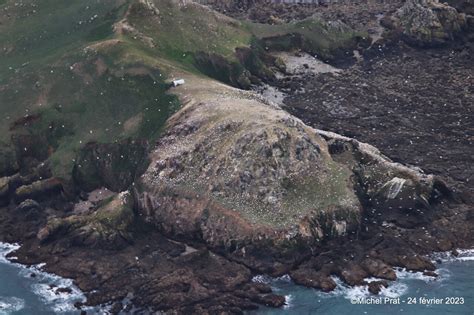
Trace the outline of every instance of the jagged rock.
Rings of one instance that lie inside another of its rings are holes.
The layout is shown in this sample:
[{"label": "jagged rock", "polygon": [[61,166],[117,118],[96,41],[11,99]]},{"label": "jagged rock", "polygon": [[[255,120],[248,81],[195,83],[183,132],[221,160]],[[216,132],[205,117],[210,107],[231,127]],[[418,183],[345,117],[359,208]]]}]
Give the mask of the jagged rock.
[{"label": "jagged rock", "polygon": [[276,307],[274,308],[282,307],[284,304],[285,306],[285,297],[281,295],[273,294],[267,294],[262,296],[258,299],[258,303],[271,307]]},{"label": "jagged rock", "polygon": [[379,260],[373,259],[366,259],[363,263],[363,268],[367,271],[370,276],[374,277],[393,281],[397,279],[397,277],[395,271],[389,266],[383,262]]},{"label": "jagged rock", "polygon": [[343,281],[352,286],[358,285],[362,285],[364,283],[364,279],[368,277],[369,275],[370,274],[359,265],[354,264],[347,267],[342,271],[340,275]]},{"label": "jagged rock", "polygon": [[388,282],[386,281],[373,281],[368,284],[368,291],[371,293],[376,295],[379,294],[383,287],[387,288],[388,286]]},{"label": "jagged rock", "polygon": [[290,273],[291,278],[296,284],[305,285],[303,286],[319,289],[325,292],[329,292],[335,289],[337,285],[331,277],[327,274],[323,272],[312,270],[313,269],[301,268],[303,269],[298,269]]},{"label": "jagged rock", "polygon": [[133,201],[129,192],[122,192],[104,204],[91,214],[85,215],[73,215],[63,219],[53,218],[37,233],[37,238],[42,242],[46,242],[61,236],[70,241],[74,246],[86,246],[102,248],[116,249],[121,248],[133,241],[132,234],[132,225],[134,221],[134,214],[132,208]]},{"label": "jagged rock", "polygon": [[450,41],[460,33],[462,29],[466,24],[466,19],[465,15],[460,13],[454,8],[445,3],[441,3],[437,0],[408,0],[393,16],[394,27],[400,30],[409,43],[421,46],[435,46],[445,44]]},{"label": "jagged rock", "polygon": [[432,271],[425,271],[424,270],[423,275],[432,277],[436,277],[434,278],[438,277],[438,274],[436,272]]}]

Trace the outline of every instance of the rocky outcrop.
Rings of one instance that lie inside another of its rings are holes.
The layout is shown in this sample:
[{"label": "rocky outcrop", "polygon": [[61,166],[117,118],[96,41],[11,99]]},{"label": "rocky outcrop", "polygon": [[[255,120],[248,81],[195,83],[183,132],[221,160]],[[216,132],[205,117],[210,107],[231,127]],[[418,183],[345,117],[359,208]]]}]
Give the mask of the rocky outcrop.
[{"label": "rocky outcrop", "polygon": [[142,217],[169,236],[200,239],[215,249],[223,249],[242,259],[254,248],[279,248],[278,254],[291,256],[296,248],[314,245],[322,240],[351,233],[359,228],[363,205],[371,203],[377,207],[394,209],[393,211],[408,210],[430,203],[436,179],[417,170],[392,162],[372,146],[333,133],[312,129],[279,108],[250,99],[237,101],[231,104],[213,102],[191,104],[172,117],[166,133],[150,156],[151,164],[135,187],[137,206]]},{"label": "rocky outcrop", "polygon": [[62,187],[62,181],[57,178],[50,178],[43,180],[39,180],[27,185],[22,186],[16,189],[14,193],[14,197],[15,201],[20,202],[27,199],[46,199],[57,193],[61,191]]},{"label": "rocky outcrop", "polygon": [[42,243],[61,238],[65,241],[67,240],[71,245],[113,249],[119,249],[132,242],[131,232],[134,219],[134,214],[132,208],[133,203],[129,192],[123,192],[106,201],[94,211],[87,215],[73,215],[63,219],[57,218],[52,219],[38,232],[37,237]]},{"label": "rocky outcrop", "polygon": [[465,15],[460,13],[454,8],[445,3],[442,3],[437,0],[408,0],[392,17],[393,26],[400,31],[405,39],[410,43],[419,46],[436,46],[445,44],[454,39],[462,30],[466,23],[466,19]]},{"label": "rocky outcrop", "polygon": [[386,281],[373,281],[368,284],[368,291],[373,294],[378,294],[381,292],[382,288],[387,288],[388,286],[388,282]]}]

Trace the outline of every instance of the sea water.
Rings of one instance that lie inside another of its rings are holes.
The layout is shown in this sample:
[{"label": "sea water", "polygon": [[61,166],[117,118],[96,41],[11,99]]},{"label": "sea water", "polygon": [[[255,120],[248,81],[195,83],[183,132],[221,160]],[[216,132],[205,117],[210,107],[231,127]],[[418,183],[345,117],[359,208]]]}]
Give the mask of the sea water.
[{"label": "sea water", "polygon": [[[337,315],[362,314],[388,315],[392,314],[439,315],[453,314],[474,315],[474,251],[460,251],[458,258],[446,253],[438,254],[432,258],[440,263],[437,270],[439,277],[435,278],[399,269],[397,271],[398,280],[390,283],[389,288],[383,289],[379,297],[383,300],[381,304],[357,304],[356,301],[367,301],[375,297],[368,292],[366,286],[349,287],[336,277],[337,288],[332,292],[326,293],[296,285],[286,276],[275,279],[264,276],[255,276],[254,281],[269,283],[275,292],[286,297],[287,305],[281,309],[262,308],[249,314],[265,314],[269,315],[292,314],[302,315],[307,314]],[[69,280],[41,271],[41,265],[28,267],[8,261],[5,256],[19,247],[16,245],[0,243],[0,315],[12,314],[17,315],[78,314],[78,310],[73,306],[76,301],[85,301],[85,295]],[[88,308],[88,314],[107,314],[106,309]],[[69,287],[72,293],[56,293],[57,287]],[[423,301],[433,301],[433,299],[442,300],[442,304],[422,304]],[[387,303],[399,299],[400,304],[389,304]],[[377,279],[370,278],[366,281],[373,281]],[[447,304],[448,300],[455,304]],[[33,272],[36,276],[30,277]]]},{"label": "sea water", "polygon": [[[263,276],[254,277],[254,281],[269,283],[272,287],[275,293],[286,296],[287,305],[281,309],[263,308],[248,314],[278,315],[283,314],[353,315],[362,314],[387,315],[395,314],[420,315],[474,315],[474,250],[461,251],[459,256],[455,257],[448,253],[441,253],[433,256],[433,260],[438,261],[438,278],[426,276],[419,272],[414,273],[401,269],[397,269],[398,280],[393,282],[377,296],[370,294],[366,286],[352,287],[347,286],[339,278],[334,278],[338,287],[332,292],[326,293],[296,285],[286,276],[275,279]],[[368,304],[363,302],[375,302],[380,301],[380,304]],[[369,278],[368,282],[378,279]]]},{"label": "sea water", "polygon": [[[71,279],[65,279],[55,275],[47,273],[41,270],[41,265],[27,267],[16,263],[13,263],[6,259],[6,255],[18,248],[18,245],[2,243],[0,241],[0,315],[13,314],[17,315],[76,314],[80,312],[74,307],[74,303],[79,301],[84,302],[86,297],[83,294],[73,283]],[[55,291],[60,287],[72,289],[70,293],[59,293]]]}]

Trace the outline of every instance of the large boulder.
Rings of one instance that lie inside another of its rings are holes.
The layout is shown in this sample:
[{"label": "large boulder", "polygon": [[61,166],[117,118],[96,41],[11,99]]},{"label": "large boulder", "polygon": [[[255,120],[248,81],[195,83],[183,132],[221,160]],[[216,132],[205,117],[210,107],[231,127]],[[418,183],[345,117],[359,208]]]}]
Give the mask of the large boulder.
[{"label": "large boulder", "polygon": [[454,8],[445,3],[442,3],[437,0],[408,0],[392,17],[394,26],[402,33],[407,42],[419,46],[437,46],[445,44],[455,38],[462,30],[466,25],[466,18],[465,14],[460,13]]}]

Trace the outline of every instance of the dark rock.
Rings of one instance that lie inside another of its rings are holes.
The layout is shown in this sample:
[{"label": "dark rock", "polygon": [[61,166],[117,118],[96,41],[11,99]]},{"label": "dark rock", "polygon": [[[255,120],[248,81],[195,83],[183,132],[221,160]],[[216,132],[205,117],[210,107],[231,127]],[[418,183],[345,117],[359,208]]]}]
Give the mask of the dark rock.
[{"label": "dark rock", "polygon": [[25,185],[18,188],[15,191],[14,197],[17,202],[20,202],[27,199],[46,199],[51,196],[61,191],[62,183],[60,179],[54,178],[48,178],[50,179],[40,180],[36,181],[29,185]]},{"label": "dark rock", "polygon": [[0,179],[0,206],[3,206],[8,205],[9,201],[10,182],[10,178],[8,177],[3,177],[1,178]]},{"label": "dark rock", "polygon": [[343,281],[352,286],[359,285],[363,284],[365,277],[366,279],[369,275],[370,274],[359,265],[353,264],[346,268],[341,272],[340,276],[343,280]]},{"label": "dark rock", "polygon": [[424,270],[423,275],[433,277],[438,277],[438,274],[436,272],[432,271],[425,271]]},{"label": "dark rock", "polygon": [[18,211],[24,212],[25,213],[32,210],[41,210],[41,205],[37,202],[31,199],[26,199],[19,204],[16,209]]},{"label": "dark rock", "polygon": [[119,314],[119,313],[123,308],[123,306],[121,302],[117,302],[115,303],[114,303],[110,309],[111,314]]},{"label": "dark rock", "polygon": [[55,292],[58,294],[61,293],[71,294],[72,293],[72,289],[68,287],[60,287],[58,288],[57,288]]},{"label": "dark rock", "polygon": [[[418,271],[422,272],[426,270],[431,271],[435,270],[436,269],[434,265],[429,259],[419,255],[415,255],[411,256],[400,256],[398,265],[399,265],[408,269],[409,270],[414,271]],[[392,279],[387,279],[390,280]]]},{"label": "dark rock", "polygon": [[78,301],[74,303],[74,307],[78,309],[79,309],[83,306],[83,302]]},{"label": "dark rock", "polygon": [[375,259],[366,259],[362,264],[362,266],[367,273],[371,276],[374,277],[393,281],[397,279],[397,277],[395,271],[388,265],[382,261]]},{"label": "dark rock", "polygon": [[382,288],[383,287],[387,288],[388,286],[388,282],[386,281],[373,281],[368,284],[368,291],[371,293],[376,295],[379,294]]},{"label": "dark rock", "polygon": [[284,305],[285,305],[285,301],[286,301],[284,296],[273,294],[268,294],[261,296],[258,301],[260,303],[270,307],[280,307]]},{"label": "dark rock", "polygon": [[309,269],[298,269],[291,272],[290,275],[293,281],[297,284],[303,285],[309,287],[319,289],[325,292],[329,292],[335,289],[337,285],[331,277],[326,273]]}]

